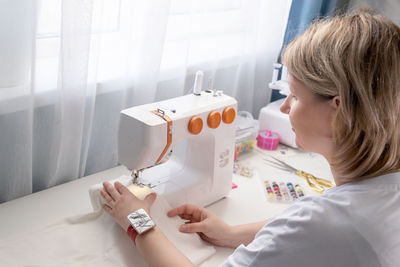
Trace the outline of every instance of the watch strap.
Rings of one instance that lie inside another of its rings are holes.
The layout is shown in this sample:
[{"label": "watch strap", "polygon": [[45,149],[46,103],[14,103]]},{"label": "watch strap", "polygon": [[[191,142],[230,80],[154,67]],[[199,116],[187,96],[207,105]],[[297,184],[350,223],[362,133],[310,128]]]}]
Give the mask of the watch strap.
[{"label": "watch strap", "polygon": [[138,235],[138,234],[134,228],[133,229],[132,225],[129,225],[129,226],[127,230],[127,234],[130,238],[136,247],[136,238]]}]

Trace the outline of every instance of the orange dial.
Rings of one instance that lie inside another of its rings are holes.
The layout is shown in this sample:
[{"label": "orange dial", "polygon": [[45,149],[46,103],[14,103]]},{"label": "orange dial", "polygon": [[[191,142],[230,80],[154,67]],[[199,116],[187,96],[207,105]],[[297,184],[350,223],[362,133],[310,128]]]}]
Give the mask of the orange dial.
[{"label": "orange dial", "polygon": [[229,124],[233,122],[235,118],[235,113],[236,113],[234,108],[232,107],[229,107],[225,108],[222,115],[222,119],[224,123]]},{"label": "orange dial", "polygon": [[212,111],[209,115],[207,121],[208,126],[213,129],[217,128],[219,125],[221,120],[221,116],[219,112],[217,111]]},{"label": "orange dial", "polygon": [[193,116],[190,120],[188,126],[188,128],[189,132],[195,135],[199,134],[201,131],[203,126],[203,122],[201,118],[197,116]]}]

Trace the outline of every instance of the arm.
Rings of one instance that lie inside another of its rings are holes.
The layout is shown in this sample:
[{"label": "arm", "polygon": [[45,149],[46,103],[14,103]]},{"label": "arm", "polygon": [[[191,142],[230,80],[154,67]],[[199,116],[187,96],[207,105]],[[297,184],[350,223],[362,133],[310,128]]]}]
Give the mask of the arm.
[{"label": "arm", "polygon": [[243,244],[246,246],[254,240],[255,236],[257,233],[269,220],[265,220],[265,221],[235,226],[233,226],[233,236],[235,236],[236,240],[236,246],[234,247],[240,246],[238,245]]},{"label": "arm", "polygon": [[151,266],[163,267],[164,266],[194,266],[192,262],[185,256],[171,243],[157,226],[149,232],[142,235],[137,236],[136,240],[136,244],[139,251],[148,265]]},{"label": "arm", "polygon": [[[157,226],[142,235],[138,235],[136,239],[136,243],[138,250],[141,254],[146,262],[151,266],[194,266],[187,257],[186,257],[171,243]],[[143,200],[139,199],[134,195],[123,185],[117,182],[115,183],[115,187],[108,182],[103,183],[104,189],[100,192],[103,198],[107,201],[108,205],[104,205],[104,210],[109,213],[122,228],[126,232],[130,224],[127,217],[132,212],[142,208],[150,215],[150,206],[154,203],[156,197],[155,193],[150,194]]]}]

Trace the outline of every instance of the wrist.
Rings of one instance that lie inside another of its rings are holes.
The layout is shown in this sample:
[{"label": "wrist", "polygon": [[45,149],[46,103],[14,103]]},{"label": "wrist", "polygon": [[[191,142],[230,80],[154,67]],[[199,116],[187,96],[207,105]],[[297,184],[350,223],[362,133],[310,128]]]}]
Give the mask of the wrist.
[{"label": "wrist", "polygon": [[241,244],[243,243],[240,238],[241,234],[240,227],[236,226],[229,226],[229,234],[228,236],[230,237],[229,241],[228,241],[232,248],[236,248],[237,247]]},{"label": "wrist", "polygon": [[152,230],[155,226],[155,225],[151,218],[144,209],[138,209],[127,216],[127,221],[128,219],[129,225],[126,231],[128,235],[134,243],[136,246],[136,237],[144,234]]},{"label": "wrist", "polygon": [[120,226],[125,230],[126,233],[128,230],[128,229],[131,225],[128,219],[126,219],[121,223],[120,222]]},{"label": "wrist", "polygon": [[126,231],[127,234],[130,238],[136,247],[136,239],[138,235],[138,234],[134,228],[133,229],[132,225],[129,225]]},{"label": "wrist", "polygon": [[[131,224],[128,218],[129,215],[125,217],[121,223],[119,223],[120,225],[125,231],[126,233],[128,230],[129,226],[131,226]],[[141,208],[147,213],[150,218],[151,218],[149,210],[145,208]],[[140,208],[136,210],[135,211],[141,210],[140,209]],[[133,213],[132,211],[130,214]]]}]

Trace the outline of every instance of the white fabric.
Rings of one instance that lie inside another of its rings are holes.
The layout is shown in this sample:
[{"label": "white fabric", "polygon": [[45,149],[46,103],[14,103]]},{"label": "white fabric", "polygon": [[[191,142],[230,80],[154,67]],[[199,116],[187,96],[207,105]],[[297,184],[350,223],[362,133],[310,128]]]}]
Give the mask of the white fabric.
[{"label": "white fabric", "polygon": [[[120,266],[138,267],[147,266],[134,245],[125,232],[113,220],[107,213],[100,210],[102,199],[99,195],[99,189],[102,185],[94,185],[89,192],[95,212],[75,217],[65,219],[47,227],[42,230],[6,240],[0,242],[0,266],[91,266],[95,267]],[[166,214],[171,208],[162,196],[158,196],[150,211],[153,220],[173,244],[196,265],[202,262],[215,253],[215,248],[200,239],[197,234],[181,234],[178,229],[183,222],[179,217],[169,218]],[[130,182],[126,175],[116,179],[127,186]]]},{"label": "white fabric", "polygon": [[254,241],[247,246],[240,245],[223,265],[224,267],[233,266],[275,266],[296,267],[301,266],[310,267],[329,266],[354,267],[395,267],[400,266],[400,172],[398,172],[355,183],[347,184],[334,188],[322,195],[306,197],[294,203],[287,210],[264,226],[256,236]]},{"label": "white fabric", "polygon": [[195,72],[200,69],[205,73],[204,87],[208,87],[209,79],[213,78],[213,87],[237,98],[239,102],[239,109],[252,111],[254,115],[268,102],[269,94],[267,85],[272,75],[272,63],[276,60],[282,41],[291,1],[255,0],[239,1],[191,0],[119,0],[15,0],[0,2],[0,32],[2,37],[0,45],[0,71],[0,203],[113,167],[117,165],[117,133],[120,110],[131,106],[183,95],[192,89]]}]

